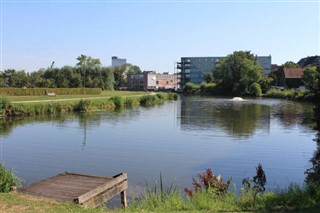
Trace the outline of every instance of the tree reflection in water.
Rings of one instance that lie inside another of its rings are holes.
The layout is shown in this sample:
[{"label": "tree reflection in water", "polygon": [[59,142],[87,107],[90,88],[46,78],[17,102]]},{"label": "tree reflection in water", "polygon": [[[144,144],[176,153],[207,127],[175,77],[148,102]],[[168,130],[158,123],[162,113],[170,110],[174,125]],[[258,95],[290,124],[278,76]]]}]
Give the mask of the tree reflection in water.
[{"label": "tree reflection in water", "polygon": [[312,167],[308,169],[307,168],[306,175],[307,173],[306,179],[306,183],[310,186],[320,186],[320,68],[318,65],[317,69],[318,75],[317,74],[318,84],[317,89],[314,91],[315,95],[315,99],[314,116],[316,123],[316,130],[318,130],[315,141],[316,141],[317,145],[317,147],[312,158],[310,160],[311,164],[312,162]]}]

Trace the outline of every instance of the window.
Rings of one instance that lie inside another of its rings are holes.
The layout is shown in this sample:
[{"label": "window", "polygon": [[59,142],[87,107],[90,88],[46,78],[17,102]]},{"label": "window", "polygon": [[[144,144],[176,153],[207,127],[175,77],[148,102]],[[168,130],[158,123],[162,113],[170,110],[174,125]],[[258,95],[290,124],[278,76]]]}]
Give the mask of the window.
[{"label": "window", "polygon": [[169,84],[169,81],[166,81],[166,84]]},{"label": "window", "polygon": [[159,84],[159,81],[156,81],[156,84]]}]

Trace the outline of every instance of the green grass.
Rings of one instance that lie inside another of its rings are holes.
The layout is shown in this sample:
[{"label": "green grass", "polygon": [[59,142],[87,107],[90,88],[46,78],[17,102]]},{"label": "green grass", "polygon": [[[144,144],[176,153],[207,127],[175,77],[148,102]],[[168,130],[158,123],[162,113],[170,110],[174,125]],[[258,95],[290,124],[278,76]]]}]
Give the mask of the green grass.
[{"label": "green grass", "polygon": [[47,213],[51,212],[68,213],[76,213],[80,212],[87,213],[92,213],[109,212],[107,208],[102,207],[94,209],[86,209],[78,205],[70,203],[64,202],[59,202],[47,199],[43,199],[29,196],[18,193],[13,192],[11,193],[0,193],[0,212],[12,213],[21,212],[40,212]]},{"label": "green grass", "polygon": [[64,202],[59,202],[47,199],[42,199],[20,194],[15,192],[7,193],[0,193],[0,212],[86,212],[168,212],[312,212],[318,212],[320,205],[320,188],[312,188],[305,186],[292,185],[285,189],[279,190],[275,192],[267,192],[263,194],[259,194],[254,202],[253,193],[249,191],[248,192],[242,191],[238,196],[234,191],[230,191],[223,196],[218,196],[211,190],[195,193],[192,198],[186,198],[185,194],[180,192],[178,188],[171,184],[165,187],[161,181],[155,183],[154,186],[147,185],[145,192],[133,200],[126,209],[108,209],[104,206],[96,209],[85,209],[78,205]]},{"label": "green grass", "polygon": [[130,108],[140,106],[150,106],[162,103],[168,100],[176,100],[178,95],[171,93],[150,93],[142,92],[120,91],[106,91],[99,95],[90,95],[84,96],[72,95],[64,96],[59,99],[56,97],[46,97],[46,99],[42,96],[21,96],[17,97],[13,96],[9,96],[0,98],[1,105],[0,114],[2,117],[17,116],[41,115],[48,114],[52,114],[72,112],[106,111],[115,110],[121,110],[125,108]]},{"label": "green grass", "polygon": [[37,100],[41,101],[45,100],[52,101],[59,101],[59,100],[63,101],[63,99],[81,99],[100,98],[106,98],[114,96],[120,96],[125,97],[136,96],[145,95],[146,93],[147,92],[137,91],[104,91],[99,95],[58,95],[54,97],[44,96],[5,96],[10,102],[25,101],[37,101]]}]

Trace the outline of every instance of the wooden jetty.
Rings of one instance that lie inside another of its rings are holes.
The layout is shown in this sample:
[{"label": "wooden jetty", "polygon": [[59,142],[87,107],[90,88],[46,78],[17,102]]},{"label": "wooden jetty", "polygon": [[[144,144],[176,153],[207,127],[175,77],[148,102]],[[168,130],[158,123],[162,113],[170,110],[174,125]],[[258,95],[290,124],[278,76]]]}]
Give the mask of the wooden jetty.
[{"label": "wooden jetty", "polygon": [[100,205],[113,197],[121,192],[121,200],[123,207],[127,206],[126,198],[126,194],[125,190],[128,188],[127,173],[121,173],[112,177],[95,176],[93,175],[74,173],[66,172],[40,181],[27,186],[17,190],[19,192],[35,196],[52,199],[60,201],[68,201],[77,203],[82,205],[86,207],[96,207]]}]

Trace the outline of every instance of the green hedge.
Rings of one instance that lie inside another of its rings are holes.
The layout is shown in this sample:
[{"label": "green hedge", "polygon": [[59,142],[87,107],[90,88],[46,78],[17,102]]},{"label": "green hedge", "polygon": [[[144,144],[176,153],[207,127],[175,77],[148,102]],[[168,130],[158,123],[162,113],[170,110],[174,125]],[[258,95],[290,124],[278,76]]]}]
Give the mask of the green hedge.
[{"label": "green hedge", "polygon": [[102,90],[101,88],[0,88],[0,95],[11,96],[44,96],[46,95],[45,91],[47,91],[51,93],[55,93],[57,95],[97,95],[101,94]]}]

